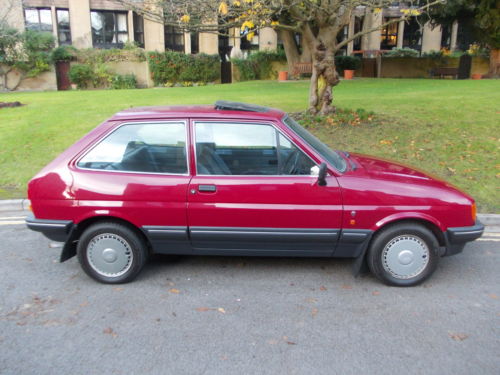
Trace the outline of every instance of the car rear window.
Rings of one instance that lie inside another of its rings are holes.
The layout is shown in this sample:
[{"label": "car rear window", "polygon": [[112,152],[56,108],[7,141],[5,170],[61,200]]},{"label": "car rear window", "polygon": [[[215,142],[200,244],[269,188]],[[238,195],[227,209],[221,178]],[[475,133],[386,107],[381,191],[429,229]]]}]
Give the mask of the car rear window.
[{"label": "car rear window", "polygon": [[114,171],[178,174],[184,174],[188,173],[186,151],[186,125],[182,122],[173,122],[171,123],[149,123],[127,124],[121,126],[102,140],[83,157],[76,165],[81,168]]}]

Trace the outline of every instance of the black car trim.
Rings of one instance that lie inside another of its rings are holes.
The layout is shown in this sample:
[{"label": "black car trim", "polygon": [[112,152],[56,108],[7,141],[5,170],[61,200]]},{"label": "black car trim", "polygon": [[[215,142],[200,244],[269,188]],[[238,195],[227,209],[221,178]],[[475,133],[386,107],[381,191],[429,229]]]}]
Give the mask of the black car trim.
[{"label": "black car trim", "polygon": [[148,226],[143,226],[142,229],[151,244],[153,251],[160,254],[192,254],[192,250],[189,242],[188,229],[186,226],[155,226],[152,225]]},{"label": "black car trim", "polygon": [[360,229],[343,229],[340,236],[338,245],[333,255],[336,257],[353,257],[357,258],[365,252],[371,239],[373,232],[372,230]]},{"label": "black car trim", "polygon": [[41,232],[45,236],[51,240],[59,242],[65,242],[67,239],[74,223],[70,220],[57,220],[37,219],[33,214],[29,214],[26,219],[26,224],[28,228],[34,231]]},{"label": "black car trim", "polygon": [[253,228],[231,227],[190,227],[189,229],[191,240],[208,240],[216,238],[220,240],[230,240],[237,239],[242,240],[247,239],[263,241],[277,239],[284,240],[283,236],[288,236],[287,240],[303,239],[308,238],[312,241],[321,242],[336,242],[340,231],[335,229],[319,229],[297,228]]},{"label": "black car trim", "polygon": [[466,227],[454,227],[448,228],[445,234],[446,249],[445,256],[453,255],[461,252],[467,242],[473,241],[481,237],[484,231],[484,225],[478,220],[476,220],[475,225]]}]

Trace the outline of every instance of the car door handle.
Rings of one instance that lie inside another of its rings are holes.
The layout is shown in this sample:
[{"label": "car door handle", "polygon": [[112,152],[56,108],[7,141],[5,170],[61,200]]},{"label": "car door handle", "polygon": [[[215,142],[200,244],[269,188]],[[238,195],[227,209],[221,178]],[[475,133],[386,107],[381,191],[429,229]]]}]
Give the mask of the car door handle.
[{"label": "car door handle", "polygon": [[216,192],[216,186],[214,185],[199,185],[198,187],[198,191],[201,192]]}]

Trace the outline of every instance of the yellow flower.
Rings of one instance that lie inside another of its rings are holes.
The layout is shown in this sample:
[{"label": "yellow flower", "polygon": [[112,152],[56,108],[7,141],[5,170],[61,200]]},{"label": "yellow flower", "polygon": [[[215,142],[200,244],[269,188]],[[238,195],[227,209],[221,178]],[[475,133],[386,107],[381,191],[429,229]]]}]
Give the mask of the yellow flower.
[{"label": "yellow flower", "polygon": [[271,24],[273,26],[275,26],[279,25],[279,21],[272,21]]},{"label": "yellow flower", "polygon": [[185,23],[189,23],[190,19],[190,16],[186,14],[184,15],[180,18],[181,22]]},{"label": "yellow flower", "polygon": [[400,12],[406,15],[410,13],[410,10],[408,9],[401,9]]},{"label": "yellow flower", "polygon": [[380,8],[374,8],[374,12],[372,13],[377,14],[381,13],[382,9]]},{"label": "yellow flower", "polygon": [[418,9],[412,9],[410,13],[410,14],[414,16],[418,16],[422,14],[421,13]]},{"label": "yellow flower", "polygon": [[231,3],[235,6],[240,6],[241,5],[240,1],[236,0],[233,0],[233,3]]},{"label": "yellow flower", "polygon": [[219,6],[219,10],[218,8],[219,13],[224,14],[222,15],[226,15],[228,12],[228,8],[226,3],[225,2],[221,2]]},{"label": "yellow flower", "polygon": [[246,36],[246,37],[248,41],[252,41],[252,40],[255,35],[255,33],[253,32],[249,32]]},{"label": "yellow flower", "polygon": [[247,30],[250,30],[254,28],[255,27],[254,23],[250,20],[248,20],[244,22],[241,26],[241,31],[244,31],[246,27],[247,28],[249,29]]}]

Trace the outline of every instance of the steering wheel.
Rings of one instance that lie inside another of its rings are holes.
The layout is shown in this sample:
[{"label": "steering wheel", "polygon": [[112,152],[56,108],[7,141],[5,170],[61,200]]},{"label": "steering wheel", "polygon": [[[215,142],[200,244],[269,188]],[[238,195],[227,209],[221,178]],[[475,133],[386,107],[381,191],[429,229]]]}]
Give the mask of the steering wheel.
[{"label": "steering wheel", "polygon": [[286,159],[284,163],[283,164],[282,173],[292,175],[296,174],[297,170],[297,166],[300,156],[300,154],[298,150],[294,150]]}]

